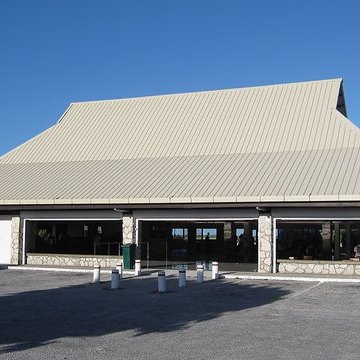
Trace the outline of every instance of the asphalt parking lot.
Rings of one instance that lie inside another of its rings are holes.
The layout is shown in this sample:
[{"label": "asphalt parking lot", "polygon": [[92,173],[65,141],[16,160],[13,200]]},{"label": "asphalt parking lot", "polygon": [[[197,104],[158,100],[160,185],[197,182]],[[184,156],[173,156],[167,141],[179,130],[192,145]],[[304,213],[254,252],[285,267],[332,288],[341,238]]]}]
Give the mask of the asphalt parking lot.
[{"label": "asphalt parking lot", "polygon": [[360,284],[349,284],[228,280],[208,280],[198,285],[193,278],[188,281],[186,288],[178,289],[176,277],[168,279],[168,294],[156,294],[157,276],[122,279],[120,290],[109,290],[109,275],[103,277],[104,282],[99,285],[91,284],[91,274],[45,272],[39,271],[0,270],[0,358],[7,359],[212,359],[358,359],[360,339]]}]

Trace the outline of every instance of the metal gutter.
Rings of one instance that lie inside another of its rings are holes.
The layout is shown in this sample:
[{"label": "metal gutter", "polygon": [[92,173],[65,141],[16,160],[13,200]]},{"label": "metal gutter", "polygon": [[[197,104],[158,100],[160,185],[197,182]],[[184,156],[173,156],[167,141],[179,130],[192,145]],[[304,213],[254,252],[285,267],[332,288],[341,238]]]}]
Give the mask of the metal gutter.
[{"label": "metal gutter", "polygon": [[229,208],[234,208],[238,209],[243,208],[287,208],[356,208],[360,207],[360,201],[347,201],[343,202],[295,202],[291,203],[287,202],[261,203],[191,203],[169,204],[140,204],[142,203],[136,204],[49,204],[27,205],[23,204],[5,205],[0,205],[0,214],[5,213],[22,211],[27,210],[92,210],[113,209],[122,210],[151,209],[205,209],[209,208],[214,209]]}]

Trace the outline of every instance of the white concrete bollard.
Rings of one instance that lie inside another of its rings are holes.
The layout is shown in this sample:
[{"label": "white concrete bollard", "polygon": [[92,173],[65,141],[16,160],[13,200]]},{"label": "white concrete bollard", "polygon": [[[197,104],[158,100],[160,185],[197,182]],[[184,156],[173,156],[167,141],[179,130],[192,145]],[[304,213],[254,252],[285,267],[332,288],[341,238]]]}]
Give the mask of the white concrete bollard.
[{"label": "white concrete bollard", "polygon": [[93,276],[93,283],[100,283],[100,265],[94,265]]},{"label": "white concrete bollard", "polygon": [[111,289],[119,289],[119,270],[115,269],[112,270],[111,283]]},{"label": "white concrete bollard", "polygon": [[203,282],[204,278],[204,265],[198,265],[196,266],[197,272],[197,282],[199,283]]},{"label": "white concrete bollard", "polygon": [[158,274],[158,292],[161,293],[166,292],[166,279],[165,272],[163,271],[159,271]]},{"label": "white concrete bollard", "polygon": [[135,276],[139,276],[141,273],[141,260],[135,260]]},{"label": "white concrete bollard", "polygon": [[122,262],[117,262],[116,264],[116,268],[119,272],[119,279],[122,279],[123,271],[123,269]]},{"label": "white concrete bollard", "polygon": [[185,287],[186,285],[186,270],[184,269],[180,269],[179,272],[179,287]]},{"label": "white concrete bollard", "polygon": [[212,263],[212,279],[218,279],[219,277],[219,263],[214,261]]}]

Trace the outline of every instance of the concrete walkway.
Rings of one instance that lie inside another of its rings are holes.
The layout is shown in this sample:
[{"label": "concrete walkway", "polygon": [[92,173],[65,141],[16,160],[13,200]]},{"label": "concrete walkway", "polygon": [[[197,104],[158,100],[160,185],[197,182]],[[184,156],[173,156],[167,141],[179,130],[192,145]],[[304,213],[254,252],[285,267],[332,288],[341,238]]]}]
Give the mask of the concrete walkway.
[{"label": "concrete walkway", "polygon": [[[331,275],[309,274],[282,274],[278,273],[274,274],[268,274],[253,272],[220,272],[220,277],[226,279],[255,280],[280,281],[290,281],[313,282],[347,283],[360,283],[360,276],[339,276]],[[64,272],[85,273],[89,273],[93,272],[93,268],[85,267],[70,267],[48,266],[22,265],[17,266],[8,266],[8,270],[28,270],[47,271]],[[156,275],[157,272],[165,269],[142,269],[142,276]],[[177,276],[179,271],[171,269],[166,269],[166,276]],[[196,277],[196,270],[187,270],[187,277]],[[111,268],[102,268],[100,273],[107,274],[111,274]],[[123,270],[123,274],[128,275],[134,275],[134,270]],[[204,277],[208,279],[211,278],[211,271],[204,271]]]}]

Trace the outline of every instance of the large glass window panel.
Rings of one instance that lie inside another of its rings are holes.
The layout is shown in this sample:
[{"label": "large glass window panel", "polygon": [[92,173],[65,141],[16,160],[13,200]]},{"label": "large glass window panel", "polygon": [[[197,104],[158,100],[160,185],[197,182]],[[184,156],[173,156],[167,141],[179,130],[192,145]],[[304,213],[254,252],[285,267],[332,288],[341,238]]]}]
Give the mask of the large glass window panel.
[{"label": "large glass window panel", "polygon": [[196,240],[217,240],[217,229],[215,228],[197,228],[196,231]]},{"label": "large glass window panel", "polygon": [[188,229],[186,228],[173,228],[172,231],[172,235],[173,239],[178,240],[188,241]]}]

